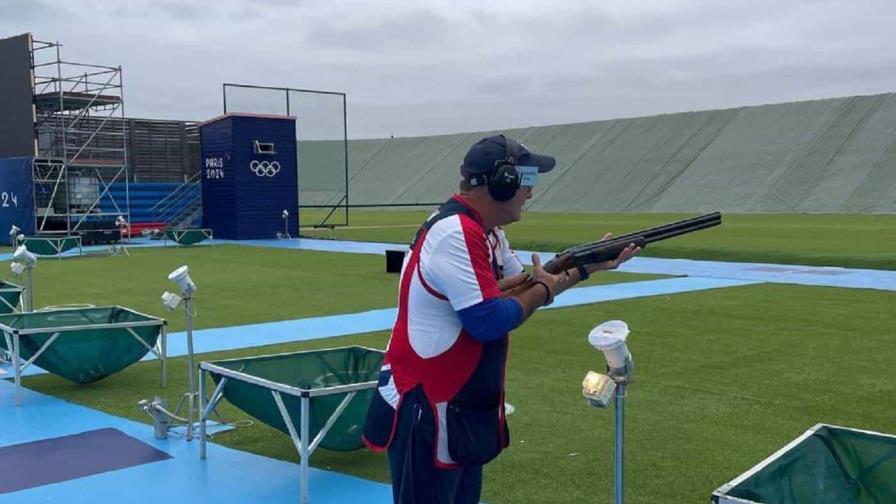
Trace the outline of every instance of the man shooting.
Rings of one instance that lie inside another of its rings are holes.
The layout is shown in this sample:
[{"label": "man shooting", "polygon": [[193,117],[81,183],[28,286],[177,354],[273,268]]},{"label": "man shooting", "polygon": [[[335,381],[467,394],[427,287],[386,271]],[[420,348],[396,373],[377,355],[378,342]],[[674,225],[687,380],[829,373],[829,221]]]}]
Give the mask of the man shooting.
[{"label": "man shooting", "polygon": [[375,451],[388,450],[395,504],[478,504],[482,485],[482,466],[496,457],[510,442],[504,407],[504,379],[509,332],[524,322],[537,308],[552,303],[553,298],[598,270],[614,269],[641,250],[633,244],[626,246],[614,260],[578,266],[552,275],[544,270],[536,253],[531,275],[525,275],[523,266],[510,248],[501,226],[520,220],[523,206],[530,197],[540,175],[555,167],[555,158],[532,153],[523,145],[502,135],[482,139],[470,148],[462,164],[460,190],[431,215],[418,231],[402,268],[397,316],[364,429],[364,442]]}]

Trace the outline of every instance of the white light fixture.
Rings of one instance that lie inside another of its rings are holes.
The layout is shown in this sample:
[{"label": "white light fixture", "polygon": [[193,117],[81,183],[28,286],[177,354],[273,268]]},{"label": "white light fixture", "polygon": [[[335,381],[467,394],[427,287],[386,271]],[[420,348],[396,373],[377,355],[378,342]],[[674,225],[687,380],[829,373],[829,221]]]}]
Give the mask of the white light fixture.
[{"label": "white light fixture", "polygon": [[34,254],[27,250],[26,245],[22,245],[17,248],[12,257],[13,261],[21,263],[27,267],[32,266],[37,262],[37,258]]},{"label": "white light fixture", "polygon": [[25,287],[22,298],[22,311],[27,312],[34,310],[34,292],[33,271],[37,261],[37,257],[27,249],[25,245],[21,245],[15,251],[12,257],[11,269],[17,276],[27,271],[27,278]]},{"label": "white light fixture", "polygon": [[289,227],[288,223],[289,213],[287,209],[283,209],[281,216],[283,221],[283,232],[277,232],[276,235],[278,239],[291,239],[291,236],[289,232]]},{"label": "white light fixture", "polygon": [[25,271],[26,267],[24,264],[16,262],[11,262],[10,265],[11,271],[17,276],[19,276]]},{"label": "white light fixture", "polygon": [[182,298],[176,294],[171,292],[166,291],[162,294],[161,298],[163,305],[170,311],[172,311],[177,308],[177,307],[182,300]]},{"label": "white light fixture", "polygon": [[588,340],[591,345],[603,352],[606,361],[607,375],[589,371],[583,382],[583,395],[593,407],[606,408],[613,398],[615,400],[614,480],[614,504],[623,504],[623,480],[624,404],[627,385],[631,381],[634,365],[626,341],[630,331],[626,323],[619,320],[611,320],[598,325],[588,334]]},{"label": "white light fixture", "polygon": [[583,395],[587,400],[590,405],[601,408],[607,408],[612,401],[616,387],[616,383],[607,375],[592,371],[588,371],[582,383],[583,389]]},{"label": "white light fixture", "polygon": [[628,350],[626,340],[630,332],[626,322],[618,320],[611,320],[597,326],[588,334],[588,340],[590,344],[604,353],[610,377],[626,377],[630,372],[627,367],[631,361],[631,355]]},{"label": "white light fixture", "polygon": [[188,274],[188,265],[182,265],[169,274],[168,279],[177,284],[181,291],[180,295],[166,291],[161,296],[162,303],[170,310],[174,310],[183,300],[186,326],[187,352],[187,364],[189,380],[189,391],[182,396],[171,417],[177,419],[182,406],[186,406],[188,411],[185,419],[186,439],[191,442],[193,435],[194,423],[199,405],[196,383],[193,342],[193,318],[195,314],[193,307],[193,302],[192,294],[196,292],[197,287]]},{"label": "white light fixture", "polygon": [[188,273],[188,266],[185,265],[178,268],[168,275],[168,279],[176,283],[180,288],[184,298],[190,297],[197,289],[196,285],[191,279]]}]

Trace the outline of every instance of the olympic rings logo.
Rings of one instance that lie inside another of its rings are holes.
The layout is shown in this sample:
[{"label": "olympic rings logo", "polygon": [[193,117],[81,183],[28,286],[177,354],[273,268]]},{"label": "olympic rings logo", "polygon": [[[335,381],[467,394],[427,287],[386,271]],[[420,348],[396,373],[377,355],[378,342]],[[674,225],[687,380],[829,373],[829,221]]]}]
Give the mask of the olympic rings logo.
[{"label": "olympic rings logo", "polygon": [[274,177],[281,169],[280,163],[276,161],[270,162],[253,160],[250,164],[250,169],[254,172],[256,176],[263,177]]}]

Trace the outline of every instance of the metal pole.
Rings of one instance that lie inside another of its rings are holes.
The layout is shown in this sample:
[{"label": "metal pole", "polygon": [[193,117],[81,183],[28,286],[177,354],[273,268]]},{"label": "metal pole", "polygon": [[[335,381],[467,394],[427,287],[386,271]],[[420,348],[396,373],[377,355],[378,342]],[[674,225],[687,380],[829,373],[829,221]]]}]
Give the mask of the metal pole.
[{"label": "metal pole", "polygon": [[[38,201],[36,197],[38,180],[43,180],[43,175],[39,178],[35,176],[36,172],[40,172],[37,168],[38,164],[35,163],[34,157],[31,162],[32,180],[31,186],[34,215],[35,231],[39,230],[38,222],[40,215],[38,211]],[[39,155],[37,139],[35,137],[35,158]],[[35,126],[37,126],[37,120],[35,116]],[[17,245],[17,242],[12,245]],[[52,197],[51,202],[52,204]]]},{"label": "metal pole", "polygon": [[188,401],[189,412],[188,413],[187,438],[188,442],[192,440],[192,434],[195,405],[196,388],[194,367],[193,330],[192,301],[191,296],[184,297],[184,308],[186,316],[186,331],[188,351],[188,363],[189,385],[190,389]]},{"label": "metal pole", "polygon": [[[63,163],[68,163],[67,150],[67,141],[66,134],[67,126],[65,121],[64,93],[62,75],[62,63],[60,50],[60,46],[57,40],[56,45],[57,85],[59,101],[59,121],[57,125],[62,127],[61,131],[62,137],[62,155]],[[58,141],[58,137],[54,137],[54,141]]]},{"label": "metal pole", "polygon": [[164,324],[161,329],[161,339],[160,343],[161,363],[161,384],[162,388],[167,388],[167,328]]},{"label": "metal pole", "polygon": [[200,424],[200,459],[206,459],[206,434],[205,391],[205,371],[200,368],[199,377],[199,411],[200,416],[199,420]]},{"label": "metal pole", "polygon": [[[120,105],[121,127],[123,154],[123,161],[125,172],[125,194],[126,218],[129,226],[131,221],[130,206],[129,179],[130,174],[128,168],[129,158],[127,144],[127,138],[126,117],[124,111],[123,80],[123,75],[121,66],[118,67],[119,86],[119,90],[121,102]],[[134,175],[136,178],[136,167],[135,165]],[[130,242],[130,232],[127,240]],[[130,228],[128,226],[128,233]]]},{"label": "metal pole", "polygon": [[[65,169],[65,195],[66,207],[65,211],[66,227],[66,232],[71,235],[71,206],[69,196],[69,189],[67,173],[67,166],[70,162],[67,152],[67,139],[66,132],[68,128],[68,124],[66,124],[66,115],[64,104],[64,92],[62,76],[62,63],[60,50],[60,46],[57,40],[56,45],[58,86],[59,94],[59,121],[58,125],[62,128],[61,132],[62,136],[62,158]],[[49,206],[52,207],[54,203],[52,197]],[[54,141],[59,138],[57,136]],[[44,222],[45,225],[46,218],[45,217]]]},{"label": "metal pole", "polygon": [[345,178],[345,188],[346,192],[345,197],[345,225],[348,226],[349,222],[349,163],[347,137],[347,107],[346,94],[342,94],[343,108],[343,120],[344,142]]},{"label": "metal pole", "polygon": [[15,393],[15,398],[16,406],[21,406],[21,396],[20,392],[21,384],[21,371],[19,359],[20,353],[20,337],[17,333],[13,333],[13,363],[14,371]]},{"label": "metal pole", "polygon": [[626,389],[626,384],[622,383],[616,384],[615,403],[615,441],[614,446],[615,452],[614,483],[614,500],[615,504],[623,504],[623,444],[624,440],[623,436],[624,426],[624,401]]},{"label": "metal pole", "polygon": [[34,296],[33,292],[34,288],[33,277],[33,266],[27,266],[27,293],[26,298],[27,306],[24,312],[30,312],[34,310]]},{"label": "metal pole", "polygon": [[309,419],[310,397],[301,397],[301,404],[300,435],[300,466],[301,504],[308,504],[308,483],[309,461],[310,454],[309,451]]}]

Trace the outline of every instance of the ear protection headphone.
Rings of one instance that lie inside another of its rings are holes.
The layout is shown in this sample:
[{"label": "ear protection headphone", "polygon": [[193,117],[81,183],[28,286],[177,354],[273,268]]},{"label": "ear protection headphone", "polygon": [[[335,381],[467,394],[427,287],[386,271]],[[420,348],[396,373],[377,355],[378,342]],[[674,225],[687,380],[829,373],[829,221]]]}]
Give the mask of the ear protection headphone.
[{"label": "ear protection headphone", "polygon": [[497,201],[502,202],[508,201],[514,197],[521,184],[522,178],[521,174],[516,165],[517,160],[510,155],[512,142],[516,143],[512,140],[502,136],[505,140],[504,144],[505,150],[504,159],[495,162],[494,166],[489,173],[482,176],[470,178],[473,185],[479,185],[484,182],[487,186],[488,191],[491,197]]}]

